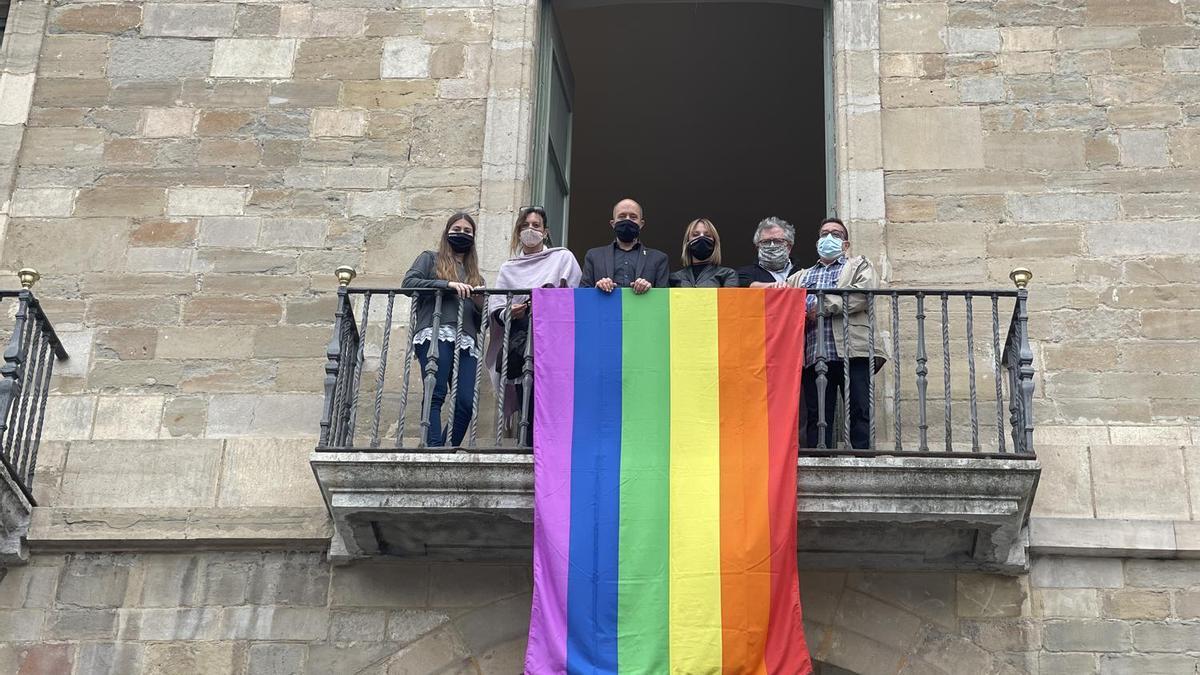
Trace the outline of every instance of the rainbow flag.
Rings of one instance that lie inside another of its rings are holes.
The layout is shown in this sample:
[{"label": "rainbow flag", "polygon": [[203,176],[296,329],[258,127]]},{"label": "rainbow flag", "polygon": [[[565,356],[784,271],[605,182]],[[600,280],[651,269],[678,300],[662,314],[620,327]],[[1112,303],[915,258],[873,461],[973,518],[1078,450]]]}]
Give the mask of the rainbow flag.
[{"label": "rainbow flag", "polygon": [[728,673],[804,675],[813,669],[802,629],[796,558],[796,482],[799,399],[806,295],[803,289],[656,289],[638,297],[628,290],[606,294],[594,289],[540,289],[534,291],[535,512],[533,604],[525,670],[530,675],[624,673],[643,675]]}]

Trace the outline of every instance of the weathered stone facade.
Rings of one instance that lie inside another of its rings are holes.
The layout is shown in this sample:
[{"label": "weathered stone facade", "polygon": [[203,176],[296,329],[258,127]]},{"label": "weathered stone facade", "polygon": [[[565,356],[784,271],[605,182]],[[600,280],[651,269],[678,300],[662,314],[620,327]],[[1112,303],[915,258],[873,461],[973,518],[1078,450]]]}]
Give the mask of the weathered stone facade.
[{"label": "weathered stone facade", "polygon": [[[0,269],[36,266],[46,277],[36,288],[73,357],[56,376],[37,476],[31,566],[7,570],[0,582],[0,672],[433,672],[516,672],[529,580],[525,568],[398,563],[329,568],[318,551],[329,541],[329,520],[306,460],[316,434],[337,264],[354,265],[366,283],[395,285],[415,252],[431,245],[448,211],[478,211],[485,273],[491,278],[506,254],[511,214],[527,197],[539,5],[534,0],[353,0],[297,2],[54,2],[16,0],[0,54]],[[1003,286],[1017,264],[1033,269],[1031,328],[1037,369],[1036,448],[1043,470],[1032,531],[1033,570],[1027,577],[813,571],[803,575],[814,655],[860,673],[1194,673],[1200,653],[1200,567],[1182,557],[1200,555],[1200,8],[1199,0],[833,0],[838,212],[849,220],[858,250],[874,258],[892,285]]]}]

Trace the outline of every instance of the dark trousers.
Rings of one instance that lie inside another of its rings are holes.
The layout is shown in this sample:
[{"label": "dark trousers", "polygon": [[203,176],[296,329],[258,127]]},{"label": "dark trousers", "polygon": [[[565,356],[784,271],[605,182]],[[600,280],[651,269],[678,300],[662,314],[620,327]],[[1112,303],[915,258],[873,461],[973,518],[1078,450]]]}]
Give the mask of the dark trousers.
[{"label": "dark trousers", "polygon": [[[429,425],[426,440],[427,446],[436,447],[444,445],[447,433],[441,422],[441,411],[448,394],[454,355],[454,346],[451,342],[437,340],[438,358],[436,376],[428,418]],[[451,445],[459,446],[466,434],[472,415],[477,359],[471,355],[469,351],[460,349],[455,404],[450,436]],[[429,343],[415,345],[415,351],[423,374],[428,360]]]},{"label": "dark trousers", "polygon": [[[867,357],[850,358],[850,404],[848,413],[850,422],[850,438],[852,447],[856,449],[869,449],[869,389],[868,385],[870,361]],[[834,448],[834,438],[843,438],[844,428],[834,429],[835,423],[834,417],[836,405],[844,397],[843,388],[845,384],[844,361],[829,361],[827,365],[825,402],[825,448]],[[819,431],[817,373],[814,366],[803,368],[802,375],[803,419],[801,440],[806,448],[818,448]]]}]

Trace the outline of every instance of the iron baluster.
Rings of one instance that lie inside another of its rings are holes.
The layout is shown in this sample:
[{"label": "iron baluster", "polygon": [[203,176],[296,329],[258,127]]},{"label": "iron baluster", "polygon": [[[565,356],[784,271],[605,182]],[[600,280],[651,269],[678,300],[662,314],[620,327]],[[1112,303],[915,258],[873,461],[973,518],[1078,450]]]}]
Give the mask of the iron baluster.
[{"label": "iron baluster", "polygon": [[500,354],[501,366],[497,396],[496,419],[496,447],[503,446],[503,434],[506,424],[504,419],[508,373],[508,354],[511,331],[511,312],[513,301],[512,293],[505,293],[505,304],[501,316],[504,322],[503,334]]},{"label": "iron baluster", "polygon": [[388,356],[390,345],[390,335],[392,331],[393,311],[395,299],[395,292],[388,292],[383,331],[379,365],[377,369],[376,389],[370,448],[378,448],[380,444],[380,430],[382,411],[382,404]]},{"label": "iron baluster", "polygon": [[19,439],[21,446],[19,453],[23,463],[23,477],[28,485],[32,486],[31,478],[35,468],[32,462],[31,453],[31,444],[34,426],[38,408],[38,402],[37,398],[42,389],[42,378],[44,374],[44,366],[48,349],[48,338],[41,329],[35,310],[33,319],[30,323],[33,329],[33,338],[30,345],[29,354],[32,359],[32,363],[28,369],[31,373],[28,382],[28,388],[23,394],[23,399],[31,401],[29,415],[21,432]]},{"label": "iron baluster", "polygon": [[1033,355],[1028,338],[1028,295],[1027,286],[1033,275],[1028,269],[1019,268],[1010,272],[1010,277],[1017,286],[1018,294],[1016,303],[1017,309],[1017,323],[1016,328],[1018,336],[1017,344],[1019,359],[1020,408],[1021,412],[1020,428],[1021,442],[1019,452],[1023,454],[1033,454],[1033,396],[1035,385],[1034,380]]},{"label": "iron baluster", "polygon": [[916,297],[917,309],[917,351],[916,355],[917,367],[916,371],[918,396],[919,416],[918,426],[919,430],[919,451],[928,452],[928,428],[926,407],[928,362],[925,345],[925,337],[924,320],[926,316],[924,312],[924,293],[918,293]]},{"label": "iron baluster", "polygon": [[342,323],[345,316],[348,299],[347,285],[352,277],[348,272],[345,284],[339,283],[334,321],[333,333],[327,346],[324,384],[325,398],[320,427],[320,435],[319,446],[324,447],[333,445],[334,419],[338,413],[335,404],[341,354]]},{"label": "iron baluster", "polygon": [[[431,334],[426,350],[427,357],[424,370],[423,385],[424,389],[421,416],[421,438],[418,447],[424,448],[428,447],[430,416],[433,392],[436,382],[436,376],[439,360],[439,334],[441,319],[443,292],[435,291],[434,309],[432,321]],[[440,416],[437,424],[440,425]],[[440,427],[437,433],[441,434]]]},{"label": "iron baluster", "polygon": [[871,294],[866,296],[868,304],[868,390],[869,397],[868,404],[869,435],[868,448],[874,450],[876,445],[875,438],[876,430],[875,407],[875,388],[874,384],[875,362],[875,326],[876,322],[875,309],[875,295]]},{"label": "iron baluster", "polygon": [[406,413],[410,387],[411,369],[414,356],[414,343],[416,318],[417,296],[412,296],[409,301],[410,307],[408,326],[408,336],[406,342],[399,407],[397,430],[394,447],[398,448],[402,447],[406,420]]},{"label": "iron baluster", "polygon": [[897,452],[902,452],[901,387],[901,363],[899,332],[899,294],[891,292],[892,333],[894,390],[893,407],[894,445]]},{"label": "iron baluster", "polygon": [[980,448],[975,359],[974,350],[973,323],[973,296],[969,294],[966,297],[966,326],[968,371],[969,377],[969,399],[972,440],[972,452],[979,452]]},{"label": "iron baluster", "polygon": [[827,319],[824,311],[824,291],[817,290],[816,304],[817,308],[817,338],[818,346],[814,365],[816,376],[815,381],[817,396],[818,434],[817,449],[827,449],[826,431],[830,422],[826,420],[826,401],[828,380],[827,376],[828,366],[826,357],[825,326]]},{"label": "iron baluster", "polygon": [[372,293],[368,291],[364,295],[361,324],[357,337],[355,365],[350,382],[350,399],[348,421],[346,432],[346,447],[353,447],[360,390],[361,378],[365,363],[365,353],[367,338],[367,330]]},{"label": "iron baluster", "polygon": [[[530,321],[528,327],[524,354],[523,359],[521,415],[519,426],[519,436],[517,442],[518,446],[532,446],[532,436],[529,429],[531,422],[529,416],[534,376],[532,358],[532,344],[533,340],[532,321]],[[527,301],[527,316],[531,316],[532,303],[532,295]]]},{"label": "iron baluster", "polygon": [[852,357],[849,333],[850,320],[848,307],[849,303],[849,294],[841,294],[841,310],[843,324],[842,365],[843,421],[843,448],[848,449],[853,447],[851,439],[851,416],[850,412],[851,398],[851,369]]},{"label": "iron baluster", "polygon": [[1003,453],[1007,450],[1004,435],[1004,426],[1003,413],[1004,407],[1002,375],[1002,354],[999,339],[998,304],[998,296],[992,293],[991,298],[992,326],[993,350],[995,372],[996,416],[998,440],[998,452]]},{"label": "iron baluster", "polygon": [[[485,358],[481,357],[476,361],[475,387],[473,392],[471,418],[469,429],[468,447],[473,448],[477,447],[477,436],[480,389]],[[482,317],[479,338],[482,354],[486,355],[491,346],[490,325],[491,320],[490,303],[491,294],[487,292],[484,296],[484,309]]]},{"label": "iron baluster", "polygon": [[465,316],[465,311],[468,300],[460,297],[458,303],[452,361],[450,375],[449,397],[450,401],[449,416],[449,422],[445,426],[450,437],[443,440],[453,444],[453,433],[457,408],[458,379],[460,368],[460,354],[459,341],[463,334],[463,324]]},{"label": "iron baluster", "polygon": [[[37,454],[39,450],[50,386],[55,358],[53,350],[45,356],[46,360],[45,366],[46,371],[39,396],[36,422],[33,427],[34,434],[30,456],[30,472],[28,484],[32,490],[33,482],[33,472],[36,467]],[[48,328],[49,322],[39,308],[37,313]],[[47,344],[52,341],[48,337]]]},{"label": "iron baluster", "polygon": [[948,297],[944,292],[941,296],[941,317],[943,364],[945,432],[945,450],[948,452],[952,451],[951,373],[948,306]]}]

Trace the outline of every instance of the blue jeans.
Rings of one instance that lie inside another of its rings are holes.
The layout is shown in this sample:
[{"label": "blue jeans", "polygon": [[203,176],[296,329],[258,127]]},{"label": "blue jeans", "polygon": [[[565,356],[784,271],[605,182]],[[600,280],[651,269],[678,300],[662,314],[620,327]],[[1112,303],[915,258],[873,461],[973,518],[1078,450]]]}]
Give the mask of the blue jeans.
[{"label": "blue jeans", "polygon": [[[429,447],[438,447],[444,445],[446,437],[446,430],[441,423],[441,411],[448,393],[454,356],[454,344],[444,341],[435,341],[438,346],[437,368],[428,419],[429,424],[426,442]],[[471,355],[469,351],[460,349],[458,369],[456,394],[450,439],[453,446],[459,446],[467,431],[472,415],[477,359]],[[415,352],[422,370],[422,376],[428,361],[429,343],[415,345]]]}]

